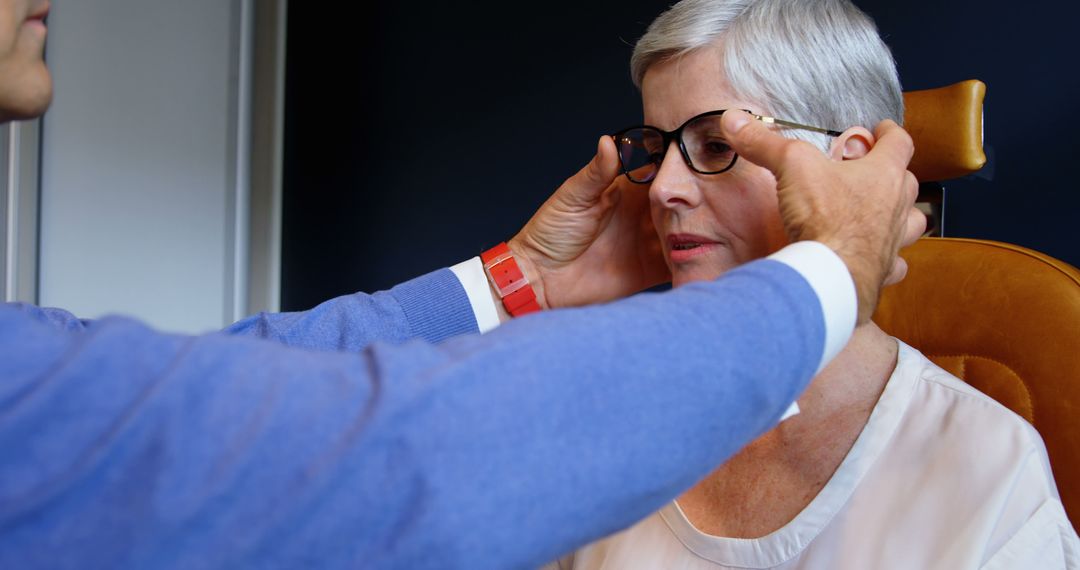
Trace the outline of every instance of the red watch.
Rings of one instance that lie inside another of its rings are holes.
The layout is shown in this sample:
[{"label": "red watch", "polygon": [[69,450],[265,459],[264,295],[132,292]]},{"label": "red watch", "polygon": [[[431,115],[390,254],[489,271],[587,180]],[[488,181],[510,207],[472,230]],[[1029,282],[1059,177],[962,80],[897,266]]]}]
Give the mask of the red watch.
[{"label": "red watch", "polygon": [[481,254],[481,258],[485,272],[502,301],[505,308],[510,315],[515,317],[541,310],[536,298],[533,288],[523,274],[507,244],[503,242]]}]

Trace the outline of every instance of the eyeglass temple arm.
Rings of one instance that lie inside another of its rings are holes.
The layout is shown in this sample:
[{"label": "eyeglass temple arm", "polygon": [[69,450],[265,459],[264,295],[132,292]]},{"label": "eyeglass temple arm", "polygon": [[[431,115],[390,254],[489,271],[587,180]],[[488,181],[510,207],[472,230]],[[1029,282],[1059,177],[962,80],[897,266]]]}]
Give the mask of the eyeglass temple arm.
[{"label": "eyeglass temple arm", "polygon": [[802,129],[820,133],[835,137],[840,137],[843,133],[838,131],[817,127],[802,124],[762,115],[759,115],[751,113],[752,116],[761,121],[768,124],[776,124],[788,127]]}]

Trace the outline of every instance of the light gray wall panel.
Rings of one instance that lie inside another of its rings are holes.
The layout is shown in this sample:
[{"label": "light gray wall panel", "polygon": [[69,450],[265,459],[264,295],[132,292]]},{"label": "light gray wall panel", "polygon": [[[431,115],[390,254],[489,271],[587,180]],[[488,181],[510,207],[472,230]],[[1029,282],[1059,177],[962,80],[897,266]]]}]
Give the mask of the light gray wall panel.
[{"label": "light gray wall panel", "polygon": [[0,131],[0,302],[8,302],[13,300],[9,295],[9,291],[12,290],[11,280],[14,276],[12,265],[11,236],[15,220],[10,216],[11,208],[9,204],[12,200],[12,194],[7,182],[10,168],[8,159],[9,137],[8,126],[1,126]]},{"label": "light gray wall panel", "polygon": [[249,284],[247,313],[280,310],[282,197],[282,187],[285,85],[286,26],[287,0],[256,0],[254,7],[254,41],[252,78],[251,173]]},{"label": "light gray wall panel", "polygon": [[17,301],[35,303],[37,298],[39,159],[39,120],[0,124],[0,301],[5,302]]},{"label": "light gray wall panel", "polygon": [[237,235],[247,236],[238,204],[237,139],[246,136],[237,117],[247,104],[237,102],[243,66],[238,64],[243,26],[242,0],[81,0],[62,4],[51,14],[47,56],[55,78],[56,98],[43,126],[40,302],[92,318],[111,313],[131,314],[167,330],[198,331],[221,327],[236,316],[238,277]]}]

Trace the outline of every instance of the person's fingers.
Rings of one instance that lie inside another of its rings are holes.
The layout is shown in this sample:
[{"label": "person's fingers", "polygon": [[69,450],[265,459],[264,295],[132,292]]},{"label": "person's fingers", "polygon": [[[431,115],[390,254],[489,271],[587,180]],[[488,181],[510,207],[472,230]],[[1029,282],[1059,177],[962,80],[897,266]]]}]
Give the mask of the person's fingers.
[{"label": "person's fingers", "polygon": [[600,163],[600,167],[602,171],[602,178],[609,181],[620,174],[620,167],[617,148],[614,139],[610,136],[605,135],[600,138],[598,145],[598,154],[601,158]]},{"label": "person's fingers", "polygon": [[[900,245],[901,248],[909,246],[915,243],[926,231],[927,221],[926,217],[922,211],[913,207],[909,209],[905,222],[905,226]],[[891,271],[884,281],[884,285],[887,286],[898,283],[905,278],[908,268],[906,261],[899,254],[895,259]]]},{"label": "person's fingers", "polygon": [[577,173],[566,181],[558,190],[556,195],[571,204],[584,207],[596,203],[605,189],[607,189],[619,174],[619,166],[617,154],[617,150],[611,137],[605,135],[600,138],[597,147],[597,153],[589,163]]},{"label": "person's fingers", "polygon": [[901,165],[906,169],[914,153],[914,145],[909,133],[894,121],[886,119],[879,123],[875,128],[874,135],[877,142],[867,156],[885,157]]},{"label": "person's fingers", "polygon": [[904,232],[901,242],[901,247],[906,247],[913,244],[925,233],[927,225],[927,220],[925,214],[916,208],[911,208],[908,213]]},{"label": "person's fingers", "polygon": [[900,282],[905,278],[908,270],[908,266],[906,262],[903,258],[898,256],[895,259],[891,270],[884,282],[882,286],[889,286]]},{"label": "person's fingers", "polygon": [[904,221],[904,230],[900,242],[902,248],[912,244],[925,232],[927,223],[925,214],[915,206],[918,195],[918,183],[913,173],[907,171],[903,182],[907,207],[908,207]]},{"label": "person's fingers", "polygon": [[754,118],[749,114],[740,110],[731,110],[723,114],[721,124],[725,139],[739,157],[770,170],[779,179],[783,178],[784,170],[798,162],[792,160],[791,154],[799,151],[801,145],[798,141],[783,137],[767,128],[764,124]]},{"label": "person's fingers", "polygon": [[906,171],[904,178],[905,189],[907,190],[907,197],[912,206],[917,200],[919,188],[919,183],[914,174],[910,171]]}]

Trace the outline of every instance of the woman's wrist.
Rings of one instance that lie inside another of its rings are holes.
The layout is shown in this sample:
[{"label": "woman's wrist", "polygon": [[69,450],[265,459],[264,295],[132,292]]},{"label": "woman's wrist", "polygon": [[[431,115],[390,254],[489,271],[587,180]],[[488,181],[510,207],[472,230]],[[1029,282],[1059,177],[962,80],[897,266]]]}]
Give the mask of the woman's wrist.
[{"label": "woman's wrist", "polygon": [[523,275],[533,289],[536,296],[536,301],[543,310],[550,309],[546,297],[543,277],[539,266],[529,255],[529,250],[516,236],[506,243],[510,251],[514,256]]},{"label": "woman's wrist", "polygon": [[547,308],[543,294],[542,280],[539,276],[537,264],[523,252],[524,248],[512,238],[510,243],[502,243],[484,252],[481,257],[488,280],[489,290],[500,322],[504,322],[512,318]]}]

